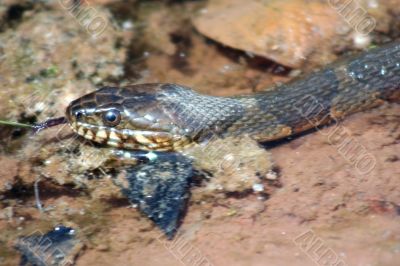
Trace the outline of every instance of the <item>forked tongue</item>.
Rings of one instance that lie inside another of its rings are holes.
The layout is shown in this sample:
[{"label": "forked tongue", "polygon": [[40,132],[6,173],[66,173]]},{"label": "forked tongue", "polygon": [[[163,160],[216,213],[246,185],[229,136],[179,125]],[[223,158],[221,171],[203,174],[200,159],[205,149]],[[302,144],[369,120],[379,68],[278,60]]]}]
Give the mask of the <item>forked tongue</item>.
[{"label": "forked tongue", "polygon": [[66,118],[64,117],[60,117],[56,118],[52,118],[40,123],[33,124],[33,125],[16,122],[0,120],[0,125],[4,125],[14,127],[31,128],[34,134],[36,134],[42,130],[52,127],[62,124],[64,124],[68,122]]}]

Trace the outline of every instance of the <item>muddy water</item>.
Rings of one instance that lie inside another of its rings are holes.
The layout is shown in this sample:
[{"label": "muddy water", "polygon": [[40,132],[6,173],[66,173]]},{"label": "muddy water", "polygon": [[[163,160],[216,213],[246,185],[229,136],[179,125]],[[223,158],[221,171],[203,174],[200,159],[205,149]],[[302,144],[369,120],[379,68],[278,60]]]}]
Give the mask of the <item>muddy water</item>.
[{"label": "muddy water", "polygon": [[[25,130],[0,127],[0,264],[16,265],[20,258],[13,246],[18,236],[28,235],[37,230],[45,232],[58,224],[76,227],[80,241],[86,246],[76,259],[76,265],[124,265],[128,264],[167,265],[206,263],[217,265],[302,265],[330,259],[348,264],[395,265],[400,257],[399,194],[400,160],[400,105],[393,103],[377,109],[350,117],[341,125],[350,132],[352,141],[373,155],[377,163],[371,171],[362,175],[327,138],[332,126],[270,148],[275,167],[273,174],[277,179],[266,184],[266,195],[216,192],[211,193],[202,187],[193,188],[189,209],[175,243],[185,244],[186,251],[179,250],[177,245],[171,245],[151,223],[129,204],[112,182],[112,169],[103,168],[102,154],[108,151],[75,137],[68,127],[53,128],[34,136]],[[305,68],[288,64],[278,58],[264,55],[214,36],[215,32],[230,33],[234,28],[223,22],[200,28],[192,18],[206,16],[213,2],[193,1],[90,1],[78,10],[57,1],[49,2],[11,1],[0,3],[0,118],[29,123],[63,115],[65,108],[70,101],[104,84],[120,85],[143,82],[177,82],[212,95],[228,95],[252,92],[289,80],[301,72],[305,72],[345,54],[355,52],[354,40],[351,30],[336,36],[340,46],[331,47],[329,38],[317,44],[327,49],[319,59],[315,56]],[[379,1],[380,6],[369,13],[377,19],[378,26],[368,40],[368,46],[393,39],[397,36],[396,4],[392,1]],[[287,16],[283,22],[296,37],[302,24],[289,20],[294,16]],[[327,32],[333,33],[341,16],[331,16],[336,21],[321,21]],[[287,45],[309,51],[316,48],[312,38],[306,38],[299,46]],[[76,15],[92,7],[98,24]],[[257,26],[263,28],[262,35],[276,41],[276,28]],[[38,212],[34,189],[36,183],[44,212]],[[318,252],[307,246],[310,240],[321,243]],[[219,14],[232,20],[232,6]],[[303,22],[313,29],[305,15]],[[303,1],[293,1],[294,6]]]}]

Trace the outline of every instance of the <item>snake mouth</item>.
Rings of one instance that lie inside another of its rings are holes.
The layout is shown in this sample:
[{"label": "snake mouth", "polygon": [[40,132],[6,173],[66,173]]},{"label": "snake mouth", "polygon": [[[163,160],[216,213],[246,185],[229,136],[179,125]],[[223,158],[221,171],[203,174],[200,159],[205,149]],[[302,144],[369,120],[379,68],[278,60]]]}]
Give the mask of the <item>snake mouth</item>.
[{"label": "snake mouth", "polygon": [[119,129],[102,126],[94,126],[88,123],[76,122],[72,122],[70,125],[73,131],[84,138],[97,143],[123,149],[147,150],[156,151],[173,151],[180,150],[190,144],[190,140],[184,136],[179,136],[166,132],[141,130],[127,129]]}]

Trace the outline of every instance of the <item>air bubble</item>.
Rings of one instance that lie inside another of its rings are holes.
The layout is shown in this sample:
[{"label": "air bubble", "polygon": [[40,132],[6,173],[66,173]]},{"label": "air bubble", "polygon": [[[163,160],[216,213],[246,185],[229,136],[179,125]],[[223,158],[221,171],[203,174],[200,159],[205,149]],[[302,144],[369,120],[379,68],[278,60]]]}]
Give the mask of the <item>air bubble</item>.
[{"label": "air bubble", "polygon": [[362,81],[364,79],[364,75],[362,73],[358,73],[360,74],[357,74],[357,80]]},{"label": "air bubble", "polygon": [[265,189],[264,188],[263,184],[260,184],[256,183],[258,184],[253,184],[253,185],[252,187],[254,192],[261,192]]},{"label": "air bubble", "polygon": [[357,73],[353,71],[352,71],[348,73],[350,74],[349,75],[352,79],[356,80],[361,81],[365,78],[363,73]]}]

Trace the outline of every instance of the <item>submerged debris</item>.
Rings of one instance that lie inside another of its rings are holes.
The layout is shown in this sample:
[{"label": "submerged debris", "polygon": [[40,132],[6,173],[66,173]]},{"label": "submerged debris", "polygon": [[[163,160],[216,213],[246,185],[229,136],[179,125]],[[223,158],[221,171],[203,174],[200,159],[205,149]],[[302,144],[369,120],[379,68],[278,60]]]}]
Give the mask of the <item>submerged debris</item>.
[{"label": "submerged debris", "polygon": [[131,167],[126,170],[125,180],[117,183],[122,188],[122,192],[127,196],[132,203],[138,206],[139,210],[149,217],[160,229],[164,231],[168,238],[172,238],[178,230],[179,224],[186,207],[187,202],[189,198],[189,187],[193,172],[191,160],[181,154],[167,153],[157,153],[157,158],[146,163]]},{"label": "submerged debris", "polygon": [[82,242],[76,237],[74,228],[59,225],[52,230],[44,234],[40,231],[36,231],[32,234],[28,236],[22,237],[18,240],[15,247],[21,254],[21,260],[20,265],[50,266],[63,265],[72,265],[79,252],[83,247]]}]

